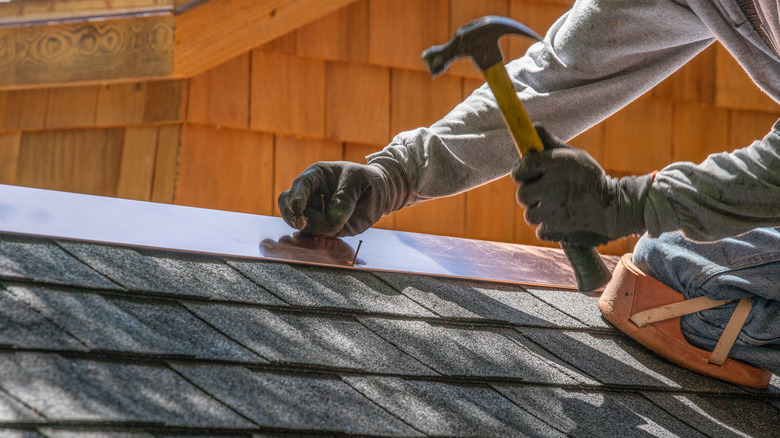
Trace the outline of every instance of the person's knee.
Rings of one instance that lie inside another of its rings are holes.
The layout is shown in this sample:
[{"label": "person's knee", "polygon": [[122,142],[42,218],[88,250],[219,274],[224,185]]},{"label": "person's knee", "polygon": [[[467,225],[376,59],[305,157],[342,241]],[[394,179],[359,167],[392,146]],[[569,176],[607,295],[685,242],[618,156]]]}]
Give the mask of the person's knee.
[{"label": "person's knee", "polygon": [[691,276],[686,274],[686,263],[682,262],[688,249],[686,245],[687,240],[678,231],[669,233],[664,233],[657,237],[651,238],[646,234],[641,237],[634,249],[632,257],[633,263],[646,274],[658,280],[679,292],[683,293],[688,289]]}]

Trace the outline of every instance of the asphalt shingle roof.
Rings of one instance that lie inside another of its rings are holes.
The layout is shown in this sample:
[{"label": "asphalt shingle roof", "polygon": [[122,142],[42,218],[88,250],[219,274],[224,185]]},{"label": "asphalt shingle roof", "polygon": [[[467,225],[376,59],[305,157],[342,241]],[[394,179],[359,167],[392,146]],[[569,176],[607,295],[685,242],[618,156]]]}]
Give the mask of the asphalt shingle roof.
[{"label": "asphalt shingle roof", "polygon": [[262,436],[314,434],[413,436],[736,436],[780,437],[780,382],[776,377],[768,390],[755,391],[707,378],[667,363],[602,321],[596,306],[597,295],[496,283],[395,273],[377,273],[190,254],[0,234],[0,436],[66,437],[71,436]]}]

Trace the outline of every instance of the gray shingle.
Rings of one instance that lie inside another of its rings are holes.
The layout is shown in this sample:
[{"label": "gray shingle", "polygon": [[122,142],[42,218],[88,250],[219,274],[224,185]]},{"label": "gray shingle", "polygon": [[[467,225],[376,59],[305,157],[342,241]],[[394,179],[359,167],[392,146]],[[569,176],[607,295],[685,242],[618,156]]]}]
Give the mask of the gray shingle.
[{"label": "gray shingle", "polygon": [[491,319],[510,323],[548,327],[584,327],[584,325],[524,291],[521,287],[514,285],[450,279],[441,279],[425,276],[396,273],[376,273],[376,275],[410,298],[441,316],[446,317]]},{"label": "gray shingle", "polygon": [[528,292],[534,296],[566,314],[571,316],[589,327],[606,328],[615,329],[603,319],[597,306],[599,295],[591,293],[583,293],[569,290],[553,289],[545,289],[533,287],[527,287]]},{"label": "gray shingle", "polygon": [[717,437],[736,437],[775,438],[780,436],[780,415],[773,407],[759,399],[724,397],[689,394],[645,393],[646,397],[658,406],[684,422],[701,431],[708,436]]},{"label": "gray shingle", "polygon": [[158,438],[160,437],[149,433],[137,432],[100,431],[80,430],[67,430],[48,428],[40,428],[39,430],[48,438]]},{"label": "gray shingle", "polygon": [[612,437],[616,438],[661,436],[676,437],[704,437],[704,435],[669,414],[638,394],[632,393],[589,393],[582,390],[542,387],[524,387],[501,385],[492,385],[495,389],[520,406],[540,417],[546,423],[564,432],[569,436],[584,437]]},{"label": "gray shingle", "polygon": [[123,247],[71,242],[59,242],[63,247],[96,270],[128,289],[138,291],[178,294],[265,304],[284,304],[283,302],[249,280],[215,257],[167,253],[161,251],[139,250]]},{"label": "gray shingle", "polygon": [[205,358],[254,362],[263,361],[258,357],[210,327],[179,305],[148,303],[116,298],[108,299],[93,293],[65,292],[21,285],[7,287],[11,293],[77,338],[91,349],[125,351],[137,353],[183,355]]},{"label": "gray shingle", "polygon": [[221,401],[262,426],[290,429],[317,430],[358,434],[373,434],[413,436],[419,433],[372,403],[339,379],[281,375],[254,371],[239,366],[213,366],[173,364],[174,368]]},{"label": "gray shingle", "polygon": [[415,303],[368,272],[353,271],[342,269],[331,269],[303,266],[295,266],[282,263],[270,263],[229,260],[229,264],[289,303],[297,305],[351,309],[419,316],[434,316],[434,314]]},{"label": "gray shingle", "polygon": [[0,276],[12,279],[26,279],[34,281],[94,288],[117,289],[121,288],[96,272],[55,245],[47,240],[14,236],[0,235]]},{"label": "gray shingle", "polygon": [[558,332],[529,330],[522,333],[547,350],[603,383],[608,384],[674,388],[681,387],[720,392],[740,392],[737,387],[688,371],[666,361],[627,337],[619,336],[596,335],[582,332]]},{"label": "gray shingle", "polygon": [[537,354],[523,344],[523,340],[513,341],[503,334],[514,335],[511,330],[469,329],[455,326],[446,327],[419,321],[401,321],[376,318],[360,317],[360,321],[373,331],[435,370],[446,375],[488,377],[505,377],[521,379],[525,381],[564,384],[573,384],[585,382],[587,378]]},{"label": "gray shingle", "polygon": [[16,429],[12,429],[9,427],[4,427],[0,432],[2,432],[2,438],[47,438],[47,437],[34,430]]},{"label": "gray shingle", "polygon": [[42,414],[50,421],[113,421],[154,422],[166,425],[196,427],[200,426],[219,427],[251,427],[251,424],[192,385],[167,367],[81,360],[69,360],[53,354],[17,353],[2,353],[0,357],[0,386],[10,394]]},{"label": "gray shingle", "polygon": [[37,348],[71,350],[85,351],[86,347],[43,316],[30,308],[11,294],[8,290],[0,289],[0,345],[8,345],[17,348]]},{"label": "gray shingle", "polygon": [[243,308],[235,306],[222,306],[184,303],[189,309],[233,339],[271,361],[299,363],[352,368],[382,373],[415,374],[436,374],[429,369],[382,339],[353,319],[346,317],[324,317],[295,315],[256,308]]},{"label": "gray shingle", "polygon": [[459,386],[437,382],[413,381],[390,377],[344,377],[346,382],[385,409],[426,434],[440,436],[564,436],[488,387],[476,386]]},{"label": "gray shingle", "polygon": [[7,394],[0,389],[0,422],[13,423],[33,423],[43,421],[43,417],[42,417]]}]

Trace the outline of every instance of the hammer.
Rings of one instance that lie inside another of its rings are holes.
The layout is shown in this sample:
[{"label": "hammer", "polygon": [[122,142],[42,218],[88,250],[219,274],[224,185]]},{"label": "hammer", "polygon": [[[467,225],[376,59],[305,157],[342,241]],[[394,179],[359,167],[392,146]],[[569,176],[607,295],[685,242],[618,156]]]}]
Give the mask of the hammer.
[{"label": "hammer", "polygon": [[[469,56],[480,70],[496,99],[520,157],[532,151],[542,151],[544,147],[521,102],[503,64],[503,55],[498,41],[503,35],[514,34],[529,37],[541,42],[541,37],[526,26],[508,18],[497,16],[486,16],[473,21],[457,30],[453,38],[445,44],[431,47],[423,52],[422,57],[431,74],[434,78],[446,70],[451,62],[461,57]],[[604,285],[610,280],[612,274],[594,248],[572,245],[565,242],[559,243],[572,266],[579,291],[591,291]]]}]

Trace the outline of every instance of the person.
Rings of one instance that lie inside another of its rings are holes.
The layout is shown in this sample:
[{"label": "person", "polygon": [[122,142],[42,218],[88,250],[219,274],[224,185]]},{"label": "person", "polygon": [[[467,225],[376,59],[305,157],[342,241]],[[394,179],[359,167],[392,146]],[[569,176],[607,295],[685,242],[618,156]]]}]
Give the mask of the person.
[{"label": "person", "polygon": [[[730,52],[759,88],[780,103],[780,19],[776,0],[707,0],[651,1],[579,0],[549,30],[543,42],[532,45],[524,56],[506,65],[519,96],[545,144],[545,150],[519,159],[491,92],[483,85],[434,125],[398,134],[386,148],[367,157],[367,163],[321,162],[308,167],[278,199],[284,221],[306,233],[321,236],[342,236],[362,233],[384,215],[426,200],[456,194],[510,173],[518,184],[517,199],[526,209],[525,218],[543,239],[593,246],[628,235],[645,233],[635,247],[632,261],[646,273],[689,298],[703,295],[718,299],[754,297],[752,309],[730,356],[780,375],[780,227],[780,191],[780,119],[764,138],[734,152],[714,154],[701,163],[677,162],[651,174],[612,179],[588,153],[568,146],[565,142],[603,120],[649,90],[717,40]],[[712,350],[734,307],[724,306],[684,316],[680,324],[685,338],[695,346]],[[322,194],[329,201],[322,212]]]}]

